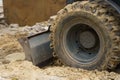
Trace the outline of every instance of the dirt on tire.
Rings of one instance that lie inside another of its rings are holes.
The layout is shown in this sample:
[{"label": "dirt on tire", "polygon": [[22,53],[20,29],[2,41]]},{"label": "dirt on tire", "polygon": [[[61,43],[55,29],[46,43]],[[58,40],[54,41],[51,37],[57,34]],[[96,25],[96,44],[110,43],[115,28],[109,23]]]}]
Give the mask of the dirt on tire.
[{"label": "dirt on tire", "polygon": [[[62,53],[64,52],[58,51],[63,49],[61,47],[60,49],[60,44],[63,44],[58,41],[62,38],[61,37],[58,33],[59,29],[62,31],[63,27],[64,26],[59,26],[62,25],[62,20],[64,24],[64,20],[69,14],[73,15],[76,11],[76,13],[79,12],[79,13],[81,12],[85,12],[93,15],[99,19],[102,22],[100,23],[105,25],[103,26],[106,33],[107,34],[109,34],[106,36],[109,36],[110,43],[108,44],[111,46],[108,46],[104,49],[110,49],[106,51],[104,59],[100,59],[105,61],[101,61],[99,62],[104,62],[96,68],[99,69],[103,69],[101,70],[108,69],[112,69],[116,67],[120,62],[120,56],[119,54],[120,50],[119,46],[120,42],[120,38],[119,34],[118,34],[120,30],[119,27],[119,21],[117,12],[107,4],[102,1],[91,1],[93,2],[85,1],[80,1],[76,2],[72,4],[67,5],[66,7],[62,9],[58,12],[57,17],[50,29],[51,31],[50,37],[51,41],[52,41],[50,47],[54,50],[53,54],[54,56],[59,58],[58,61],[58,62],[63,63],[69,65],[75,65],[73,64],[77,65],[77,63],[75,64],[76,63],[71,64],[70,60],[65,60],[69,58],[66,57],[66,58],[63,57],[66,55],[62,56],[63,55]],[[60,36],[60,39],[57,37]],[[59,45],[59,50],[58,48]],[[62,29],[60,28],[62,27]]]}]

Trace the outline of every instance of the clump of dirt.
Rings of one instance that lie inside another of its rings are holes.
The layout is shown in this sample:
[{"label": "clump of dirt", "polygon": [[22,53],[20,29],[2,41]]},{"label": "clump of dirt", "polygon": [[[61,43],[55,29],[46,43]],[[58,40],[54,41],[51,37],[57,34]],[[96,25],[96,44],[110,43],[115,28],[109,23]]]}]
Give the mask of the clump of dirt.
[{"label": "clump of dirt", "polygon": [[1,50],[0,55],[1,57],[5,57],[6,55],[11,54],[15,52],[22,52],[23,51],[22,48],[19,43],[18,40],[19,37],[23,36],[25,36],[17,33],[15,34],[17,35],[5,34],[1,36],[0,37],[0,52]]},{"label": "clump of dirt", "polygon": [[[19,33],[15,33],[14,35],[7,33],[3,33],[5,34],[0,35],[0,61],[3,65],[4,64],[10,63],[10,61],[5,58],[6,56],[14,53],[23,53],[23,50],[21,46],[18,41],[19,38],[22,37],[26,36],[26,34],[24,34],[17,32]],[[14,57],[16,57],[15,55]]]}]

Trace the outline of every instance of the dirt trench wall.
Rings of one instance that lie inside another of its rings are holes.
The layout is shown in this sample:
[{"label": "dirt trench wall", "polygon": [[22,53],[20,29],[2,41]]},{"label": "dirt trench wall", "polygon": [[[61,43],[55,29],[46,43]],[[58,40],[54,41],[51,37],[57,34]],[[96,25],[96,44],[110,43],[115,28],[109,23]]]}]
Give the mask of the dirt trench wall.
[{"label": "dirt trench wall", "polygon": [[13,23],[19,23],[21,25],[33,25],[37,22],[39,22],[43,21],[48,20],[49,17],[56,14],[57,12],[58,11],[64,7],[66,3],[66,0],[3,0],[4,10],[4,15],[5,13],[6,20],[8,24]]}]

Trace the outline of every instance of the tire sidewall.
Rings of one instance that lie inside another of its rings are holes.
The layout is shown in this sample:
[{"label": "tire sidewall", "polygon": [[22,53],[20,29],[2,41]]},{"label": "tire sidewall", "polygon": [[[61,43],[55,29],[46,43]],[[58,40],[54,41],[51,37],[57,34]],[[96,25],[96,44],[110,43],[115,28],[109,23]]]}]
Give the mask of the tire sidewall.
[{"label": "tire sidewall", "polygon": [[[82,11],[73,11],[75,12],[70,12],[61,16],[60,17],[58,21],[59,21],[57,25],[56,26],[57,28],[55,32],[55,52],[57,53],[58,57],[60,57],[62,61],[63,62],[68,65],[70,66],[83,68],[88,69],[95,69],[102,65],[102,64],[104,60],[106,55],[109,55],[110,46],[113,46],[109,44],[111,43],[111,42],[106,27],[105,29],[105,24],[101,21],[103,20],[100,20],[98,16],[93,15],[93,14]],[[93,28],[97,30],[100,33],[97,33],[101,36],[99,36],[100,40],[100,43],[102,40],[102,44],[100,48],[100,52],[93,62],[85,64],[81,63],[82,62],[77,61],[70,56],[68,51],[67,53],[66,50],[63,44],[64,44],[64,36],[68,33],[66,33],[68,28],[70,27],[75,20],[77,21],[76,24],[78,21],[82,21],[83,19],[83,17],[85,22],[85,20],[88,21],[88,20],[97,25],[99,26],[94,26]]]}]

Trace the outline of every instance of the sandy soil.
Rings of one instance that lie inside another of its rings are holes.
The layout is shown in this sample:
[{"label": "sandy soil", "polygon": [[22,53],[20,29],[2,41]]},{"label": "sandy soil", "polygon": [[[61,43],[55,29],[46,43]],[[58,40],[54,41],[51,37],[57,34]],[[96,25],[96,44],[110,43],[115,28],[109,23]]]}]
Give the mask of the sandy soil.
[{"label": "sandy soil", "polygon": [[104,71],[100,72],[96,70],[94,71],[88,71],[80,69],[78,69],[67,67],[55,67],[57,66],[50,67],[50,66],[44,69],[33,66],[32,63],[31,63],[27,61],[18,61],[16,62],[10,63],[5,65],[1,65],[0,68],[0,76],[1,74],[0,80],[120,80],[120,75],[113,72],[110,72],[110,73],[106,71]]}]

